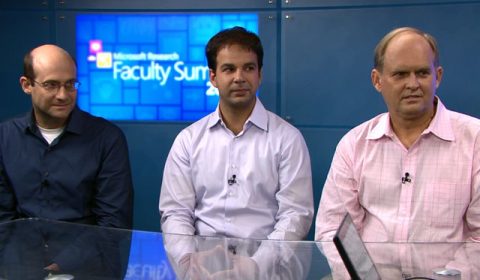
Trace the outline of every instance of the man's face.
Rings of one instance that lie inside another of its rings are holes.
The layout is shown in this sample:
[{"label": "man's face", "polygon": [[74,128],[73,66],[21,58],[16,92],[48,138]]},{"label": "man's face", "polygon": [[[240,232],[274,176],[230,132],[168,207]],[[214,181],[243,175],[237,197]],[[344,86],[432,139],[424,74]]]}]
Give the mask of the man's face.
[{"label": "man's face", "polygon": [[256,93],[261,81],[261,70],[258,65],[257,56],[254,52],[245,49],[238,45],[231,45],[222,49],[218,52],[216,60],[217,64],[215,71],[210,70],[210,82],[218,89],[220,97],[220,105],[221,109],[233,108],[238,109],[250,109],[254,106],[256,98]]},{"label": "man's face", "polygon": [[68,90],[63,86],[58,89],[49,90],[42,86],[53,83],[62,84],[75,81],[76,75],[76,68],[74,62],[67,56],[55,49],[41,47],[33,52],[33,67],[35,75],[35,82],[23,77],[20,80],[25,93],[31,95],[33,108],[37,123],[42,127],[47,128],[56,128],[64,126],[68,118],[76,103],[77,90]]},{"label": "man's face", "polygon": [[383,69],[381,72],[377,69],[372,70],[372,82],[374,86],[382,95],[392,117],[405,120],[413,120],[425,118],[433,116],[434,112],[434,98],[436,90],[440,83],[443,71],[441,67],[434,67],[434,54],[428,42],[420,35],[406,32],[398,35],[391,40],[385,52]]}]

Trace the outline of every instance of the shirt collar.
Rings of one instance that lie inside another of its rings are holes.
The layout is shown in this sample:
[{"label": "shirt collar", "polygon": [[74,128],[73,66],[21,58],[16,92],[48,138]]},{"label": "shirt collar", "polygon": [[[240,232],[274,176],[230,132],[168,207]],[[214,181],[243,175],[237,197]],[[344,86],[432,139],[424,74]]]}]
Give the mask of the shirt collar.
[{"label": "shirt collar", "polygon": [[[76,106],[75,106],[70,115],[68,121],[67,119],[67,124],[64,131],[68,131],[76,134],[80,134],[83,130],[84,117],[82,113],[84,113]],[[38,129],[35,118],[33,109],[26,115],[25,119],[25,123],[26,125],[25,130],[29,130],[30,132],[35,133],[39,130]]]},{"label": "shirt collar", "polygon": [[256,126],[263,130],[268,131],[268,116],[267,111],[263,105],[257,97],[255,106],[247,122],[250,122]]},{"label": "shirt collar", "polygon": [[32,110],[25,115],[24,122],[22,123],[26,126],[25,127],[24,126],[25,132],[31,131],[29,132],[35,133],[38,129],[36,125],[36,123],[33,108],[32,109]]},{"label": "shirt collar", "polygon": [[[452,141],[455,139],[450,119],[446,108],[439,98],[435,95],[436,111],[435,115],[429,125],[421,135],[431,133],[435,135],[441,139],[448,141]],[[384,136],[391,137],[395,136],[393,130],[391,126],[389,113],[384,113],[386,114],[381,115],[378,122],[368,134],[366,138],[374,140],[379,139]]]},{"label": "shirt collar", "polygon": [[[268,116],[267,111],[261,102],[258,98],[256,98],[256,102],[253,110],[251,114],[247,120],[246,123],[251,123],[263,130],[268,131]],[[208,126],[210,129],[218,124],[221,123],[221,116],[219,106],[218,104],[217,107],[214,113],[209,115]]]},{"label": "shirt collar", "polygon": [[221,122],[220,112],[219,107],[219,105],[217,105],[216,109],[213,113],[209,115],[208,126],[208,128],[211,128],[215,126]]},{"label": "shirt collar", "polygon": [[393,130],[391,129],[390,122],[389,113],[385,113],[380,116],[380,117],[378,122],[368,134],[366,138],[366,139],[375,140],[379,139],[384,136],[391,137],[393,136]]},{"label": "shirt collar", "polygon": [[453,131],[452,124],[450,118],[450,114],[448,114],[448,110],[437,96],[435,98],[437,103],[436,112],[434,117],[431,122],[429,126],[424,132],[423,134],[431,133],[435,135],[439,138],[448,141],[455,141],[455,136]]},{"label": "shirt collar", "polygon": [[72,111],[66,126],[65,131],[71,132],[76,134],[80,134],[83,132],[84,128],[84,124],[86,124],[85,119],[84,112],[80,110],[76,105]]}]

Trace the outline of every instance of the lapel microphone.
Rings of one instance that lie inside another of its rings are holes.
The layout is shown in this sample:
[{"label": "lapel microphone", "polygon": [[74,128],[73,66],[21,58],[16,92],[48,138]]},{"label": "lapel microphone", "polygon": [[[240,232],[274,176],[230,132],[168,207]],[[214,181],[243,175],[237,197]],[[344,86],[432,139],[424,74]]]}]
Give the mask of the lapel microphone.
[{"label": "lapel microphone", "polygon": [[402,184],[404,184],[408,182],[409,183],[411,182],[411,178],[409,173],[407,171],[404,176],[403,178],[402,176]]},{"label": "lapel microphone", "polygon": [[236,183],[236,176],[235,174],[231,176],[232,177],[227,180],[227,181],[230,186]]}]

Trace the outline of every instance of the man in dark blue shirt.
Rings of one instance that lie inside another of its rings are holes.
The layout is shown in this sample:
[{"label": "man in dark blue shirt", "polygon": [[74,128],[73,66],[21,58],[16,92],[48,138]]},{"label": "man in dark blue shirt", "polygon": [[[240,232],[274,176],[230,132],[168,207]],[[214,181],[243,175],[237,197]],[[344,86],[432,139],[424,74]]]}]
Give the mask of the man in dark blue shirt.
[{"label": "man in dark blue shirt", "polygon": [[124,135],[118,127],[104,119],[93,116],[80,110],[76,105],[77,89],[80,84],[76,79],[76,66],[74,60],[65,50],[53,45],[44,45],[30,51],[24,58],[24,74],[19,80],[24,92],[31,96],[33,109],[27,116],[10,120],[0,124],[0,222],[23,217],[35,217],[121,228],[132,228],[133,190],[127,143]]}]

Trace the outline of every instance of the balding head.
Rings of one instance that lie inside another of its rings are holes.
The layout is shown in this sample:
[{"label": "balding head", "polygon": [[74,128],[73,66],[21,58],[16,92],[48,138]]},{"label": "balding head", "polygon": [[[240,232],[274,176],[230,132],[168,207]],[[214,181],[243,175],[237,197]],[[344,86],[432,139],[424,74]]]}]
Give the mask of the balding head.
[{"label": "balding head", "polygon": [[76,74],[76,65],[74,60],[68,52],[61,48],[55,45],[49,44],[45,44],[47,45],[42,45],[33,49],[25,55],[24,60],[24,72],[23,76],[33,80],[36,78],[38,69],[36,68],[43,67],[55,68],[62,67],[74,67]]},{"label": "balding head", "polygon": [[382,72],[384,64],[385,53],[392,40],[400,35],[411,33],[416,34],[424,38],[425,40],[430,46],[434,55],[434,63],[435,67],[439,67],[439,53],[437,43],[433,36],[418,29],[411,27],[402,27],[393,30],[384,36],[377,45],[374,52],[374,68]]},{"label": "balding head", "polygon": [[59,128],[65,126],[69,116],[76,104],[77,90],[76,66],[72,57],[63,49],[54,45],[42,45],[32,50],[25,55],[24,62],[24,74],[20,79],[20,84],[24,92],[31,96],[35,120],[40,127],[47,128]]}]

